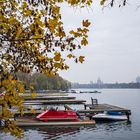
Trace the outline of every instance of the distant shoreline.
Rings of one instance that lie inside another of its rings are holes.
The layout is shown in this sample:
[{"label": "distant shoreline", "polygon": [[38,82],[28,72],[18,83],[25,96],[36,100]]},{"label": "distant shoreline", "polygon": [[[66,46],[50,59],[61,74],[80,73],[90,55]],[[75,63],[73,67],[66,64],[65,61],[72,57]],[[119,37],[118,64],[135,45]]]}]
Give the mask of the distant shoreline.
[{"label": "distant shoreline", "polygon": [[71,83],[71,88],[88,88],[103,89],[140,89],[140,83],[114,83],[116,84],[112,83],[108,83],[94,84],[85,84],[73,83],[72,85]]}]

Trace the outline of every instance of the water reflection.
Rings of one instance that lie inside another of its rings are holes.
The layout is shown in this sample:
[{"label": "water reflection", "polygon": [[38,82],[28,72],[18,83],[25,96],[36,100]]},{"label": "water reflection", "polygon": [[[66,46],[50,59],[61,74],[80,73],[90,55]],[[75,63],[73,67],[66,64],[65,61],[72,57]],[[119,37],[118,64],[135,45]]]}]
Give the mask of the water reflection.
[{"label": "water reflection", "polygon": [[58,128],[48,128],[50,129],[46,128],[41,128],[37,130],[42,134],[44,134],[44,140],[45,138],[51,140],[52,139],[56,139],[66,136],[71,135],[75,135],[75,134],[80,132],[80,128],[74,127],[62,127]]},{"label": "water reflection", "polygon": [[[34,132],[32,131],[37,131],[40,136],[41,134],[41,137],[45,140],[52,140],[62,138],[66,136],[73,136],[79,133],[81,128],[82,127],[55,127],[57,128],[53,127],[50,128],[46,127],[42,127],[38,128],[30,128],[30,131],[31,129],[33,134]],[[24,130],[26,131],[28,134],[29,130],[29,129]]]},{"label": "water reflection", "polygon": [[[117,134],[118,138],[120,136],[120,132],[127,131],[132,131],[131,124],[129,124],[126,122],[111,122],[109,123],[99,123],[94,126],[82,127],[66,127],[50,128],[44,127],[36,128],[32,128],[33,131],[36,131],[40,134],[42,139],[45,140],[49,140],[64,139],[76,139],[77,137],[81,137],[81,140],[84,140],[84,137],[86,136],[92,137],[88,139],[94,138],[98,138],[100,135],[101,139],[103,137],[105,133],[108,134],[118,133]],[[28,132],[28,129],[25,130]]]},{"label": "water reflection", "polygon": [[99,123],[95,126],[97,126],[97,130],[99,130],[99,129],[103,131],[108,132],[121,131],[121,130],[126,131],[131,131],[132,130],[131,125],[131,123],[129,123],[126,121],[122,122],[124,121],[120,122],[122,121],[118,122],[114,122],[106,123]]}]

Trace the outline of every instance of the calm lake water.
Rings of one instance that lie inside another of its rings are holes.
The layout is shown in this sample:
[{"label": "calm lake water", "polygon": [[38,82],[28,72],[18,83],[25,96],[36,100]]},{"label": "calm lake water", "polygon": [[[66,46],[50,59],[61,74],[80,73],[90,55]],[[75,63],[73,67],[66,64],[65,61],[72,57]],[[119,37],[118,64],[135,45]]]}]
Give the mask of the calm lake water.
[{"label": "calm lake water", "polygon": [[[97,124],[95,126],[91,127],[81,127],[61,128],[39,128],[29,129],[25,130],[25,136],[23,140],[140,140],[140,89],[100,89],[102,90],[97,90],[103,92],[100,94],[88,93],[70,94],[70,96],[76,96],[78,100],[79,99],[82,99],[87,100],[87,103],[91,103],[91,97],[93,98],[97,98],[99,103],[106,103],[116,105],[127,108],[131,110],[132,114],[130,118],[131,120],[131,125],[126,122],[105,123]],[[12,136],[6,135],[2,133],[0,135],[0,140],[16,140]],[[82,91],[85,90],[96,90],[94,89],[81,89]],[[76,109],[81,106],[71,106]]]}]

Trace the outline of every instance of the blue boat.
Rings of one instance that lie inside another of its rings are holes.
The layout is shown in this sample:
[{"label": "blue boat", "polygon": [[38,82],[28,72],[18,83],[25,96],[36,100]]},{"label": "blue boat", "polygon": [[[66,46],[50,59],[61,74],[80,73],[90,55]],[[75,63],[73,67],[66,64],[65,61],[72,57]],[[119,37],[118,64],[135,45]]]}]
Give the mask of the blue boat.
[{"label": "blue boat", "polygon": [[93,116],[92,118],[96,121],[122,121],[127,120],[127,116],[122,112],[110,111],[106,111],[103,113],[99,113]]}]

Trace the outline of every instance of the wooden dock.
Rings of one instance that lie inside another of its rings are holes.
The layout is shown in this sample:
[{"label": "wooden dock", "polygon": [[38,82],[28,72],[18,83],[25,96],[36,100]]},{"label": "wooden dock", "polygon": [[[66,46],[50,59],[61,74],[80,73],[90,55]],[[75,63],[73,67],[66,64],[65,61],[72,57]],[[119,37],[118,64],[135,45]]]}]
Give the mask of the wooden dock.
[{"label": "wooden dock", "polygon": [[98,104],[98,100],[96,99],[91,98],[91,103],[93,104],[84,104],[84,110],[79,110],[79,113],[84,113],[86,116],[88,112],[89,116],[93,116],[95,114],[99,113],[103,113],[104,111],[108,111],[121,112],[125,113],[129,122],[130,118],[129,116],[131,115],[131,110],[127,109],[112,105],[108,104]]},{"label": "wooden dock", "polygon": [[[68,94],[66,93],[36,93],[37,98],[38,97],[41,97],[46,96],[44,97],[49,96],[68,96]],[[22,93],[24,94],[20,94],[20,96],[25,97],[31,97],[31,93]]]},{"label": "wooden dock", "polygon": [[[24,101],[24,105],[58,105],[75,104],[82,104],[84,105],[84,109],[80,109],[76,111],[81,115],[92,117],[94,115],[98,113],[101,113],[105,111],[110,111],[121,112],[125,113],[128,119],[129,122],[129,117],[131,114],[131,110],[127,109],[112,105],[106,104],[98,104],[98,100],[96,99],[91,98],[91,104],[85,104],[86,100],[75,100],[75,97],[63,96],[59,96],[55,94],[55,96],[50,96],[46,96],[46,93],[45,96],[40,97],[36,97],[36,99],[34,100],[26,100]],[[29,111],[25,111],[24,115],[30,115],[34,114],[34,115],[39,114],[44,111],[42,110],[38,110],[33,113],[32,113]],[[15,113],[15,115],[18,114],[20,113]],[[30,98],[29,95],[28,98]],[[52,93],[50,94],[52,95]],[[24,97],[25,99],[25,96]]]},{"label": "wooden dock", "polygon": [[40,104],[38,105],[43,104],[47,105],[54,104],[52,105],[57,104],[55,105],[62,104],[83,104],[87,101],[85,100],[32,100],[30,101],[31,100],[25,101],[24,100],[24,105],[34,105],[32,104],[36,105]]},{"label": "wooden dock", "polygon": [[[126,112],[131,112],[129,109],[123,108],[117,106],[106,104],[90,105],[92,104],[85,104],[84,107],[85,105],[85,110],[84,108],[83,112],[81,111],[83,110],[79,111],[83,113],[85,113],[87,110],[87,112],[91,112],[92,114],[92,112],[96,113],[100,113],[106,111],[111,111]],[[87,107],[89,107],[88,111],[87,109]]]},{"label": "wooden dock", "polygon": [[16,122],[17,126],[24,127],[30,127],[35,126],[40,127],[38,126],[53,127],[70,126],[84,126],[95,125],[95,121],[93,120],[83,120],[72,122],[74,121],[69,121],[59,122],[55,121],[49,122],[42,122],[34,119],[30,119],[25,118],[21,119],[17,119]]},{"label": "wooden dock", "polygon": [[65,100],[74,99],[77,97],[63,96],[44,96],[40,97],[42,96],[38,97],[38,96],[33,98],[29,97],[25,96],[27,97],[24,97],[25,102],[27,100]]},{"label": "wooden dock", "polygon": [[[76,111],[81,114],[85,113],[83,114],[88,114],[93,115],[97,113],[101,113],[105,111],[114,111],[128,113],[130,116],[131,114],[131,110],[130,110],[116,106],[107,104],[99,104],[95,106],[94,105],[94,109],[92,105],[90,105],[90,108],[92,106],[92,108],[90,109],[85,108],[87,109],[80,109]],[[36,115],[41,113],[42,112],[44,111],[42,110],[37,110],[33,113],[35,114],[36,114]],[[25,111],[24,114],[33,114],[29,111]],[[14,114],[18,114],[20,113],[16,113]]]},{"label": "wooden dock", "polygon": [[[79,110],[79,113],[101,113],[105,111],[110,111],[125,112],[129,112],[127,113],[131,114],[131,111],[128,109],[122,108],[117,106],[106,104],[90,105],[92,104],[85,104],[85,109],[83,110]],[[86,108],[89,107],[89,109]]]}]

